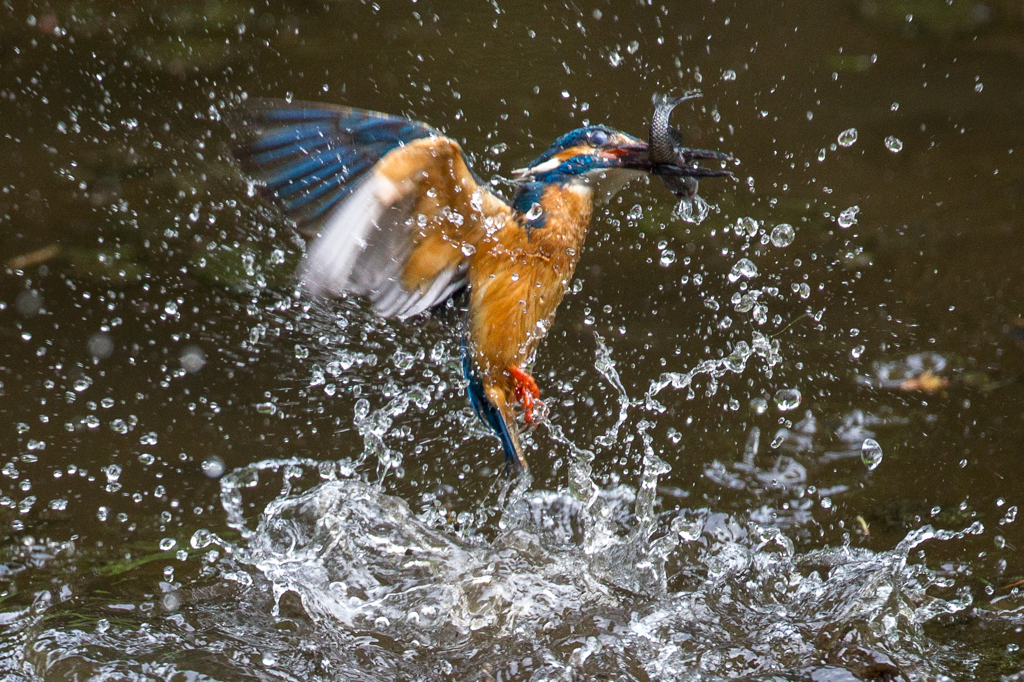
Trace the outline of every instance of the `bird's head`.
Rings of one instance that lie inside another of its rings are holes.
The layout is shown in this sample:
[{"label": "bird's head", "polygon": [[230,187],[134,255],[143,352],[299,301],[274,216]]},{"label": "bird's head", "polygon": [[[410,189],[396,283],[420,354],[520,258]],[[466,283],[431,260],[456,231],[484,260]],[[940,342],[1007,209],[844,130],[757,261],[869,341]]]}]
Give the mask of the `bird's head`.
[{"label": "bird's head", "polygon": [[704,159],[727,160],[729,155],[711,151],[679,147],[674,149],[672,158],[662,160],[660,152],[653,161],[648,143],[626,133],[601,125],[595,125],[574,130],[558,138],[551,147],[526,167],[513,171],[513,178],[522,183],[554,183],[583,185],[591,188],[594,200],[599,203],[607,200],[629,180],[647,174],[663,175],[668,181],[682,182],[689,178],[695,189],[697,177],[731,176],[730,171],[701,168],[695,162]]},{"label": "bird's head", "polygon": [[[563,183],[579,183],[601,188],[601,194],[610,195],[629,180],[651,170],[647,143],[635,137],[605,126],[597,125],[577,129],[559,137],[548,150],[535,159],[526,167],[513,171],[513,177],[520,182]],[[599,198],[599,192],[595,191],[595,198]]]}]

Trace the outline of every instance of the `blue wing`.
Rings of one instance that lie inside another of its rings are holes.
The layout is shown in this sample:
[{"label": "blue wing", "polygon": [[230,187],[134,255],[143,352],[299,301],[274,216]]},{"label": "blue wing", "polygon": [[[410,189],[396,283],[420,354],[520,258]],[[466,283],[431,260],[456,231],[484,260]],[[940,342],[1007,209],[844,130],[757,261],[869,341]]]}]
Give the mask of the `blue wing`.
[{"label": "blue wing", "polygon": [[473,173],[458,143],[423,123],[370,111],[337,106],[261,99],[246,103],[234,113],[236,128],[249,142],[235,152],[244,167],[281,206],[300,231],[312,239],[299,273],[305,289],[315,295],[339,296],[350,294],[368,297],[381,316],[411,317],[441,304],[468,284],[468,258],[485,232],[482,226],[485,217],[504,218],[509,210],[507,204],[487,189]]},{"label": "blue wing", "polygon": [[257,99],[246,103],[237,113],[236,129],[252,141],[235,151],[245,170],[264,187],[266,192],[278,200],[299,229],[308,234],[316,233],[332,210],[355,188],[360,178],[391,150],[416,139],[439,135],[437,131],[423,123],[371,111],[338,106],[268,99]]}]

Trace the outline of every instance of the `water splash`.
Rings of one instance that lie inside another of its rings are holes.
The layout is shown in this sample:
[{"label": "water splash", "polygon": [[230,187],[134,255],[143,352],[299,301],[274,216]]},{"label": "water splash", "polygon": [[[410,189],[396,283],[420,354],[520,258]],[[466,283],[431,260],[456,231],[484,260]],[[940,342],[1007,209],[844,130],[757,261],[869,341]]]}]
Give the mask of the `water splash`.
[{"label": "water splash", "polygon": [[694,399],[693,380],[699,376],[706,376],[708,380],[706,391],[706,396],[712,396],[717,392],[719,379],[728,373],[740,374],[744,371],[750,358],[755,357],[764,360],[765,368],[769,370],[780,362],[779,341],[775,339],[769,341],[767,337],[755,330],[750,343],[741,340],[735,344],[731,353],[723,358],[704,360],[685,373],[671,372],[662,373],[659,378],[651,383],[646,396],[646,407],[656,412],[662,412],[666,409],[653,398],[670,385],[675,390],[688,390],[687,399]]},{"label": "water splash", "polygon": [[707,217],[714,208],[704,200],[699,194],[692,197],[684,198],[680,200],[673,211],[673,216],[679,218],[685,222],[695,225],[700,225]]},{"label": "water splash", "polygon": [[[702,508],[658,515],[657,480],[670,469],[654,454],[647,421],[638,429],[644,444],[644,472],[636,493],[624,486],[589,497],[521,488],[510,492],[504,502],[502,531],[492,540],[459,537],[427,523],[404,502],[357,478],[336,477],[303,492],[290,491],[294,466],[321,475],[320,464],[289,461],[257,464],[231,475],[240,481],[273,470],[282,477],[281,493],[267,505],[245,546],[233,548],[233,555],[268,582],[278,606],[292,593],[333,641],[339,631],[378,642],[372,650],[387,661],[414,651],[415,669],[426,671],[446,659],[456,677],[469,674],[480,664],[467,652],[486,651],[489,670],[512,677],[524,658],[533,658],[534,679],[572,679],[616,672],[617,679],[767,679],[772,675],[864,674],[868,669],[941,678],[950,667],[969,665],[971,658],[930,641],[923,626],[939,616],[964,613],[973,603],[969,591],[957,587],[948,570],[910,561],[911,552],[932,541],[957,541],[984,531],[979,522],[957,532],[924,527],[910,533],[891,551],[878,553],[846,546],[799,553],[779,527]],[[601,525],[607,533],[599,540],[579,530],[586,523]],[[237,517],[237,499],[225,508]]]},{"label": "water splash", "polygon": [[594,440],[599,447],[608,447],[617,442],[619,431],[628,417],[629,408],[631,403],[625,388],[617,371],[615,362],[611,356],[611,350],[605,343],[603,338],[595,333],[596,349],[594,366],[600,375],[615,389],[619,409],[615,422],[605,433]]}]

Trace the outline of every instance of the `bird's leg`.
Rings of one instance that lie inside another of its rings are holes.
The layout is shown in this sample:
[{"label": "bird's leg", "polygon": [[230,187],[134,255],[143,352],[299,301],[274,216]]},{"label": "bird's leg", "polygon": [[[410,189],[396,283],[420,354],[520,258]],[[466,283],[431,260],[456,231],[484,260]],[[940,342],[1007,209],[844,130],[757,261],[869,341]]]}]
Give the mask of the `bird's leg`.
[{"label": "bird's leg", "polygon": [[535,402],[540,393],[537,384],[531,375],[516,366],[509,366],[507,372],[512,377],[514,384],[514,389],[517,399],[523,407],[526,425],[532,425],[534,420],[534,410]]}]

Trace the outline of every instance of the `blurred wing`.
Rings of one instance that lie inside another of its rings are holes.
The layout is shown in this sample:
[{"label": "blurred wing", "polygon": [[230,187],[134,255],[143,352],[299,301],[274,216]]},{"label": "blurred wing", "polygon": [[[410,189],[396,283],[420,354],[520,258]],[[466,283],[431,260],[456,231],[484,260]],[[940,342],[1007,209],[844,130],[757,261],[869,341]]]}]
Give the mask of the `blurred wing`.
[{"label": "blurred wing", "polygon": [[245,167],[283,205],[287,214],[306,235],[315,235],[300,273],[305,287],[314,294],[335,296],[351,293],[369,296],[381,316],[410,317],[442,302],[466,285],[467,259],[482,236],[484,217],[508,213],[507,205],[481,185],[470,170],[459,145],[424,124],[364,110],[260,100],[243,112],[244,128],[255,133],[255,141],[236,152]]}]

